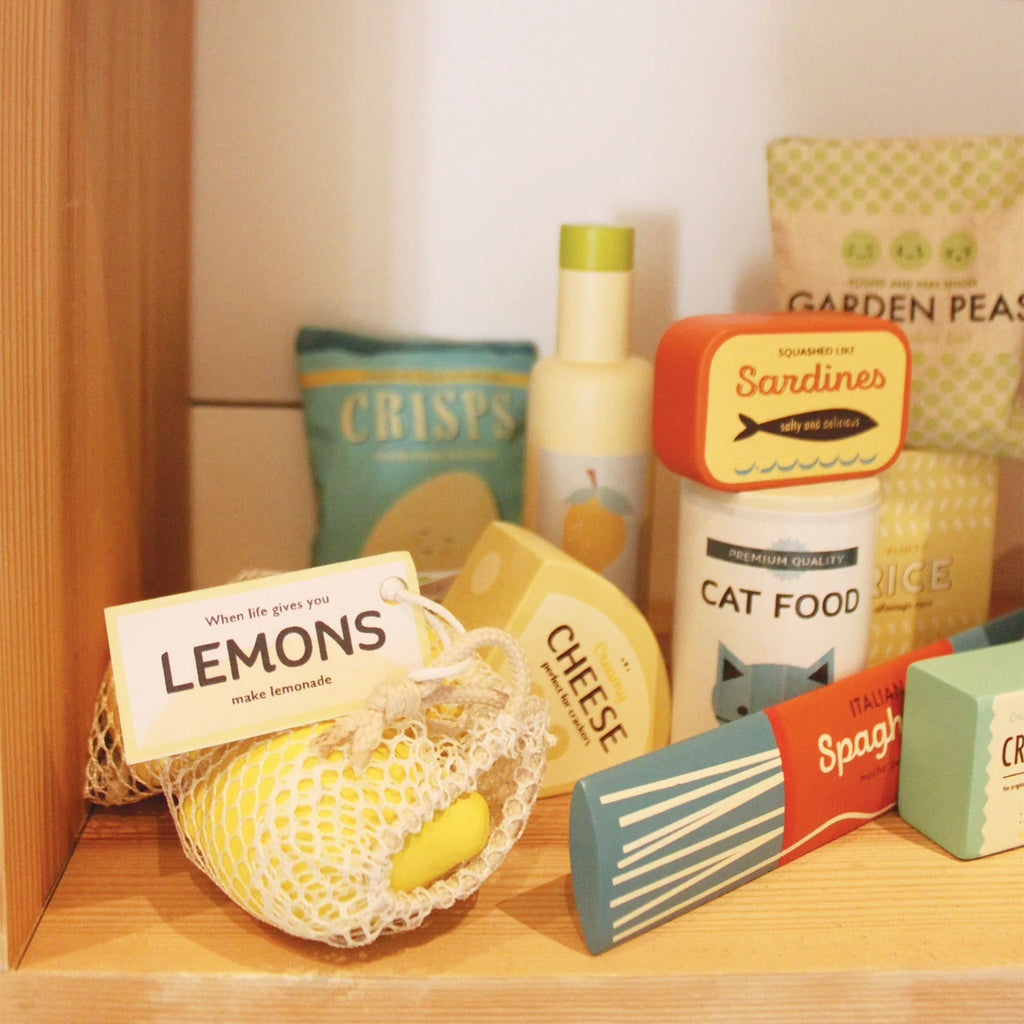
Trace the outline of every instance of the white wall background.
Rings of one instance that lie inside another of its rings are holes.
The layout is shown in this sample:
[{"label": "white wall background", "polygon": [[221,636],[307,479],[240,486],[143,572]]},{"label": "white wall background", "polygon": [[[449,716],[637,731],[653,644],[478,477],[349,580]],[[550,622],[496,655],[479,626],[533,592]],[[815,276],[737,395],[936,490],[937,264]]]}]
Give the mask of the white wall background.
[{"label": "white wall background", "polygon": [[[771,308],[774,302],[763,146],[775,136],[1024,132],[1024,2],[1020,0],[421,0],[197,0],[193,272],[194,584],[216,584],[246,566],[295,568],[306,564],[315,519],[294,362],[294,334],[303,323],[470,338],[529,338],[545,353],[553,348],[558,226],[568,220],[610,220],[637,225],[636,347],[651,356],[665,327],[683,315]],[[1005,466],[997,554],[1019,566],[1024,476],[1018,464]],[[658,477],[657,538],[668,550],[673,538],[674,480]],[[671,589],[671,558],[663,558],[652,583],[656,595]]]}]

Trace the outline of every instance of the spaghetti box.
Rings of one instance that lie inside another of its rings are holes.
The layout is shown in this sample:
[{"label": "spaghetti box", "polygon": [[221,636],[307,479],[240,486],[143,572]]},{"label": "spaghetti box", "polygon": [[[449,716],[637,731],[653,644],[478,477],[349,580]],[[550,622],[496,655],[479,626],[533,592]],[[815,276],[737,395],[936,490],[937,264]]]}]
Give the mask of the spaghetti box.
[{"label": "spaghetti box", "polygon": [[907,822],[960,859],[971,859],[1024,845],[1024,641],[1019,641],[932,658],[912,664],[907,673],[897,811]]},{"label": "spaghetti box", "polygon": [[[928,713],[911,715],[906,678],[918,665],[955,662],[951,652],[973,651],[988,664],[1016,666],[1018,688],[1024,613],[1024,608],[748,715],[583,778],[574,786],[569,817],[569,843],[574,901],[588,950],[597,954],[812,851],[891,809],[901,788],[901,751],[911,734],[903,735],[904,714],[925,726]],[[1014,758],[1021,724],[1009,711],[1000,713],[1014,728],[998,734],[1000,757]],[[929,757],[940,764],[946,752],[938,736]],[[939,803],[944,799],[944,779],[927,786]],[[1006,654],[989,654],[989,645],[1007,645]]]},{"label": "spaghetti box", "polygon": [[713,488],[730,491],[783,486],[873,475],[888,467],[902,450],[907,430],[911,358],[907,338],[894,323],[856,314],[809,312],[692,316],[674,323],[661,338],[655,360],[653,438],[656,454],[668,469]]}]

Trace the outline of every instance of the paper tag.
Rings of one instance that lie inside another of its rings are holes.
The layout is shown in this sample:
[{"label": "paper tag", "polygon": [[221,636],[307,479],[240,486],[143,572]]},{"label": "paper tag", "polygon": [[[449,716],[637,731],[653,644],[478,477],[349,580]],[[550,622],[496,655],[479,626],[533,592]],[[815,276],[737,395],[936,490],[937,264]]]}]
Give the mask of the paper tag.
[{"label": "paper tag", "polygon": [[410,602],[384,600],[380,586],[389,578],[399,577],[408,589],[416,592],[416,571],[410,555],[400,552],[235,583],[194,592],[107,608],[105,614],[126,759],[131,764],[333,718],[360,706],[376,685],[393,674],[422,668],[431,654],[423,610]]}]

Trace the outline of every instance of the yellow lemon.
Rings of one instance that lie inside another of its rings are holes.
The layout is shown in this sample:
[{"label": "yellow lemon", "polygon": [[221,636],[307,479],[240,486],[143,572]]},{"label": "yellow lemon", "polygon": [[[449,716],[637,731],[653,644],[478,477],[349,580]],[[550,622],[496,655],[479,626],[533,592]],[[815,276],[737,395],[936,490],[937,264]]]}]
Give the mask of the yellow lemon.
[{"label": "yellow lemon", "polygon": [[408,835],[402,849],[392,857],[390,885],[394,891],[410,891],[420,886],[428,886],[480,852],[486,844],[490,828],[489,808],[483,797],[475,791],[462,795],[446,808],[427,821],[419,832]]},{"label": "yellow lemon", "polygon": [[327,725],[321,724],[264,737],[243,746],[225,762],[198,778],[178,801],[177,814],[183,835],[197,848],[208,871],[241,906],[257,916],[277,921],[282,917],[305,921],[312,915],[323,925],[343,924],[347,907],[363,905],[375,886],[403,892],[435,881],[484,848],[491,828],[487,803],[478,793],[469,793],[435,814],[418,832],[406,835],[403,846],[388,859],[385,848],[389,837],[400,833],[399,814],[416,804],[428,770],[417,754],[418,744],[429,741],[388,730],[362,773],[356,773],[340,749],[321,755],[311,749],[310,740]]}]

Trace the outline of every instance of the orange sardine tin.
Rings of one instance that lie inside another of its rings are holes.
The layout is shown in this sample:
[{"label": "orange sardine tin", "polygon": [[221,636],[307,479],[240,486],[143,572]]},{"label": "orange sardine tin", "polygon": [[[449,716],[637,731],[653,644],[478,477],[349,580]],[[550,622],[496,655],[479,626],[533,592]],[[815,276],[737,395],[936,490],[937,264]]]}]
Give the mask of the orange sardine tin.
[{"label": "orange sardine tin", "polygon": [[660,341],[655,360],[653,428],[654,447],[661,461],[672,471],[716,489],[738,491],[875,475],[890,465],[902,450],[907,428],[911,362],[909,344],[903,332],[891,322],[855,314],[782,312],[752,315],[724,314],[687,317],[670,326]]}]

